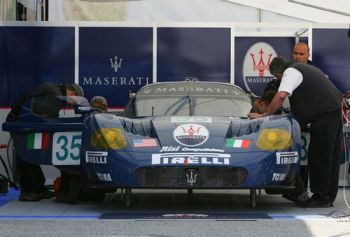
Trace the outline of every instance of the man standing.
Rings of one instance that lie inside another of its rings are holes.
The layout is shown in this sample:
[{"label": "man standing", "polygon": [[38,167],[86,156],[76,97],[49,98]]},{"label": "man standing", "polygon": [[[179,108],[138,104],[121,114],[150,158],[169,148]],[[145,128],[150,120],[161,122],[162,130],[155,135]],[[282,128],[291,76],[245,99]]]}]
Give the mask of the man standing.
[{"label": "man standing", "polygon": [[303,42],[298,42],[300,43],[296,43],[293,48],[293,56],[292,54],[293,61],[300,62],[302,62],[307,63],[312,65],[312,63],[309,59],[310,55],[310,50],[307,44]]},{"label": "man standing", "polygon": [[339,169],[339,159],[340,155],[339,148],[341,142],[342,130],[342,123],[340,110],[342,94],[328,79],[322,71],[316,67],[303,63],[293,62],[291,64],[283,58],[275,57],[270,64],[270,73],[276,77],[281,83],[278,90],[266,112],[262,114],[252,113],[248,115],[251,118],[258,118],[274,114],[282,105],[285,99],[289,96],[292,112],[302,128],[310,123],[310,135],[309,156],[310,189],[313,194],[310,200],[304,204],[308,207],[322,207],[332,205],[336,197],[338,189]]}]

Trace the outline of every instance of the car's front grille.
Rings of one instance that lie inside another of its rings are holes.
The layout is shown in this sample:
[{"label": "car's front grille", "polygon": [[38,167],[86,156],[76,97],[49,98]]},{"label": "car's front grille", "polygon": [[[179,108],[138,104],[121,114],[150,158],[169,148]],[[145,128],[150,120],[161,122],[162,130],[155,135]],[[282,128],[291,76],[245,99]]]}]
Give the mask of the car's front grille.
[{"label": "car's front grille", "polygon": [[152,187],[156,188],[161,187],[196,187],[211,188],[240,187],[245,182],[247,175],[247,170],[243,168],[225,167],[171,167],[168,166],[164,167],[144,167],[136,169],[136,175],[139,185],[143,187]]}]

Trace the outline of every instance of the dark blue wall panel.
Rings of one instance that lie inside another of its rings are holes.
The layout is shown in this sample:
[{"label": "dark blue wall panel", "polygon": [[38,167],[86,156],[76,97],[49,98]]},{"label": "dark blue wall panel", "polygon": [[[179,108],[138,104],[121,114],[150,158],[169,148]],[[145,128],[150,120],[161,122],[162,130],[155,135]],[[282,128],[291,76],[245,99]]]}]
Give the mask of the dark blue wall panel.
[{"label": "dark blue wall panel", "polygon": [[334,84],[343,92],[350,90],[350,81],[349,77],[350,73],[350,39],[348,36],[348,29],[313,29],[313,60],[314,64],[323,70],[329,77]]},{"label": "dark blue wall panel", "polygon": [[187,78],[197,78],[202,81],[209,81],[230,82],[230,52],[231,48],[230,43],[230,28],[157,28],[157,81],[181,81]]},{"label": "dark blue wall panel", "polygon": [[19,96],[34,87],[44,82],[70,83],[74,83],[74,27],[0,27],[0,81],[1,85],[0,90],[0,106],[8,106]]}]

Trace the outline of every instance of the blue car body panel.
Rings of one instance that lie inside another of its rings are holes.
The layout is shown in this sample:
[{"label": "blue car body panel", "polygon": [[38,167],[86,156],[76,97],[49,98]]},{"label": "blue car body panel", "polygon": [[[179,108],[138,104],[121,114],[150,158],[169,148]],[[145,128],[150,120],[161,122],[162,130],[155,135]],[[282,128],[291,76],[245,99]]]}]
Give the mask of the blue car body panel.
[{"label": "blue car body panel", "polygon": [[[225,103],[225,99],[236,96],[240,99],[232,105],[239,107],[241,103],[250,105],[250,99],[240,88],[229,84],[196,82],[188,84],[164,83],[164,85],[181,89],[172,89],[182,97],[167,109],[163,110],[164,115],[158,113],[157,104],[166,103],[160,99],[156,104],[144,110],[142,117],[132,116],[122,116],[112,113],[91,113],[80,117],[64,118],[44,118],[26,113],[21,116],[19,122],[5,122],[2,130],[11,132],[18,157],[26,162],[35,164],[54,165],[60,169],[71,173],[82,174],[90,187],[111,188],[119,187],[128,188],[292,188],[299,170],[301,137],[298,123],[290,115],[277,115],[251,120],[246,117],[215,114],[186,115],[180,114],[187,111],[191,114],[192,104],[200,104],[202,92],[216,94],[210,102],[212,110],[216,103]],[[286,148],[275,150],[263,150],[256,145],[261,132],[267,129],[280,129],[291,135],[291,144]],[[122,134],[124,145],[115,149],[97,146],[92,139],[100,129],[117,129]],[[143,87],[133,107],[128,106],[127,111],[142,110],[147,104],[136,105],[141,101],[150,95],[160,93],[164,100],[169,93],[157,83]],[[46,137],[45,149],[29,147],[28,142],[32,133],[41,138]],[[191,100],[191,93],[198,97]],[[222,101],[220,96],[226,96]],[[246,114],[245,110],[241,113]]]}]

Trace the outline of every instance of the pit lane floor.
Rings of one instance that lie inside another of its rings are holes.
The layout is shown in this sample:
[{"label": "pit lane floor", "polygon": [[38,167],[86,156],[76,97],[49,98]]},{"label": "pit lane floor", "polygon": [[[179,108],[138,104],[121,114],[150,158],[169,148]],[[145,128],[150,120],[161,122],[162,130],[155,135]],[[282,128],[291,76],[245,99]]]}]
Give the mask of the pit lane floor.
[{"label": "pit lane floor", "polygon": [[267,195],[263,190],[255,208],[250,207],[249,190],[194,190],[192,194],[187,194],[187,190],[133,190],[131,207],[126,207],[122,201],[120,192],[108,195],[102,203],[81,202],[76,205],[57,203],[52,199],[38,202],[18,202],[18,191],[12,190],[5,196],[0,196],[0,236],[155,236],[159,237],[164,236],[263,236],[350,236],[350,210],[347,206],[343,196],[350,200],[350,189],[340,189],[334,207],[322,208],[303,208],[297,207],[291,202],[282,198],[278,195]]}]

